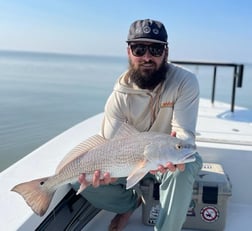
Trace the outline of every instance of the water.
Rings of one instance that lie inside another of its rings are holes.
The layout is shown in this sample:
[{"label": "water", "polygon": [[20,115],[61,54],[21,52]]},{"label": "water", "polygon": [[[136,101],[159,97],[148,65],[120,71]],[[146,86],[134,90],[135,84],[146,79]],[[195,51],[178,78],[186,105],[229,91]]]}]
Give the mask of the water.
[{"label": "water", "polygon": [[[0,51],[0,171],[1,171],[27,154],[55,136],[79,122],[93,115],[103,111],[106,100],[113,88],[114,83],[117,78],[128,66],[126,57],[83,56],[37,53],[15,52]],[[231,96],[231,83],[230,78],[233,72],[225,68],[219,68],[218,73],[216,99],[230,102]],[[252,64],[245,67],[243,88],[237,90],[236,104],[252,108],[251,94],[252,84],[250,79],[252,76]],[[206,68],[190,67],[199,77],[202,97],[209,98],[211,94],[212,69]]]}]

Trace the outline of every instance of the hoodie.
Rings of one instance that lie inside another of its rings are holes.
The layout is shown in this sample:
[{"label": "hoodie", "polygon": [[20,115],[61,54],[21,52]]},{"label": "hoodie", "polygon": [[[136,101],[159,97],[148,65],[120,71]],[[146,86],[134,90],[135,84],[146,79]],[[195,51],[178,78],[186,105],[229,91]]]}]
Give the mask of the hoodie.
[{"label": "hoodie", "polygon": [[138,88],[135,84],[130,81],[126,72],[121,75],[116,82],[113,90],[106,103],[103,124],[101,130],[101,134],[108,139],[113,137],[122,123],[128,123],[132,125],[141,132],[146,131],[156,131],[170,134],[172,131],[176,131],[176,137],[187,141],[194,144],[195,140],[195,130],[197,119],[199,99],[199,87],[197,78],[193,73],[175,64],[167,63],[168,66],[165,81],[152,90]]}]

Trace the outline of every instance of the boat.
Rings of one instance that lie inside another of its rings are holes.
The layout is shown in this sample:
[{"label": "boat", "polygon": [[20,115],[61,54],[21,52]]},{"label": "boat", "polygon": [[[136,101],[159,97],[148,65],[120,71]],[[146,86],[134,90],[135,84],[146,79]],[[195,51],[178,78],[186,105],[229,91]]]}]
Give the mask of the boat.
[{"label": "boat", "polygon": [[[95,208],[81,196],[76,196],[70,185],[64,185],[58,189],[48,210],[45,215],[41,217],[36,215],[18,194],[10,191],[12,187],[19,183],[41,177],[53,175],[56,167],[62,158],[72,149],[82,141],[98,132],[103,118],[103,113],[101,113],[89,118],[58,135],[17,162],[5,170],[0,173],[0,203],[1,207],[0,214],[0,227],[3,227],[5,231],[54,230],[60,230],[105,231],[114,215],[113,213]],[[223,231],[249,230],[251,226],[252,210],[252,186],[251,182],[252,174],[251,170],[252,156],[252,110],[234,105],[234,98],[233,95],[231,104],[217,101],[201,98],[198,117],[196,142],[198,151],[207,165],[212,164],[217,164],[221,166],[230,184],[229,195],[225,196],[226,204],[221,206],[226,206],[226,214],[222,215],[225,225]],[[141,206],[134,213],[130,219],[125,231],[140,230],[146,231],[153,230],[153,226],[144,224],[143,221],[143,207]],[[234,77],[241,85],[241,79],[237,78],[237,73],[242,76],[243,66],[235,64],[235,73]],[[206,223],[209,227],[216,222],[209,219]],[[194,231],[200,229],[186,227],[182,229]],[[203,63],[203,65],[208,65],[208,63]]]}]

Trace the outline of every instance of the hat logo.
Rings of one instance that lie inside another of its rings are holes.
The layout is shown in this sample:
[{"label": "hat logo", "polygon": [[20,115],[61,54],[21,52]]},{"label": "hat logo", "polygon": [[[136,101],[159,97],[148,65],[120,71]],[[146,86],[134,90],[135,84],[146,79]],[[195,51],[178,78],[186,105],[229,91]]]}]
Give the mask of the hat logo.
[{"label": "hat logo", "polygon": [[141,28],[136,28],[135,33],[139,34],[140,32],[141,34]]},{"label": "hat logo", "polygon": [[145,26],[143,29],[143,32],[147,34],[151,32],[151,28],[149,26]]},{"label": "hat logo", "polygon": [[159,35],[159,30],[155,28],[152,30],[153,33],[157,35],[158,33]]}]

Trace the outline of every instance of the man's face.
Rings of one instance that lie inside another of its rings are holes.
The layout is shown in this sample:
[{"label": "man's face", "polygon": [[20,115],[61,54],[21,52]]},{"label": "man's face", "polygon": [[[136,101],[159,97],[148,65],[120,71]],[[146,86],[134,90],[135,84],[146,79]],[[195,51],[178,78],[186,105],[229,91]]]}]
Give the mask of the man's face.
[{"label": "man's face", "polygon": [[135,84],[144,89],[148,89],[153,90],[158,84],[164,80],[166,71],[166,64],[168,53],[168,48],[164,44],[156,43],[142,42],[133,43],[129,44],[128,50],[128,54],[130,67],[129,66],[130,77]]}]

